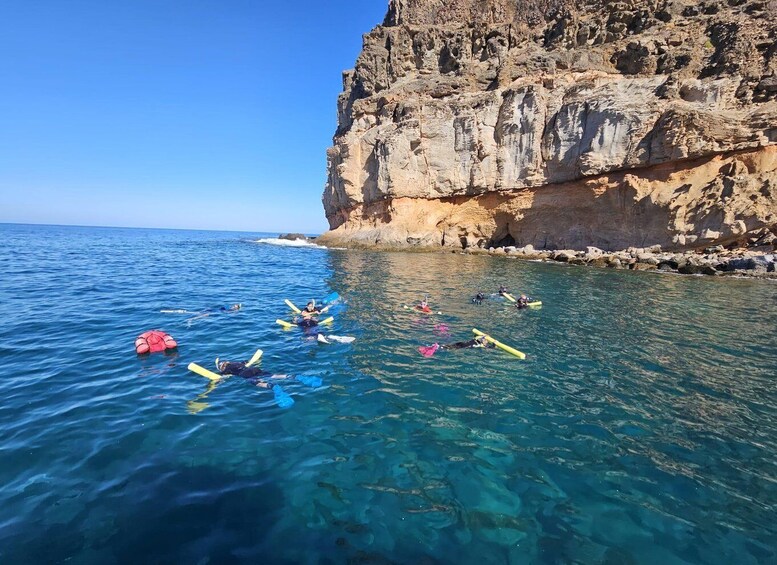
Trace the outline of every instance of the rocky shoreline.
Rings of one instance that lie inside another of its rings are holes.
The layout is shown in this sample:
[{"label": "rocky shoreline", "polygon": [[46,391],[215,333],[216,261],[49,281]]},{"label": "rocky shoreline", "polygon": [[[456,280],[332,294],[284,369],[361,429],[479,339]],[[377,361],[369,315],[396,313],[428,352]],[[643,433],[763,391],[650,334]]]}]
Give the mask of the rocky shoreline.
[{"label": "rocky shoreline", "polygon": [[583,265],[595,267],[644,271],[672,272],[691,275],[730,276],[747,276],[751,277],[777,279],[777,251],[771,249],[767,252],[758,250],[738,249],[726,249],[721,246],[717,246],[701,251],[665,252],[658,246],[646,248],[630,248],[626,250],[614,252],[607,252],[594,247],[588,247],[586,251],[572,250],[536,250],[529,245],[521,248],[510,247],[468,250],[462,252],[506,256],[529,260],[552,261],[574,265]]},{"label": "rocky shoreline", "polygon": [[[619,251],[606,251],[590,246],[584,250],[564,249],[535,249],[532,245],[495,247],[476,246],[453,250],[437,247],[425,246],[409,247],[386,245],[373,245],[344,241],[336,242],[344,247],[392,251],[436,251],[509,257],[526,260],[555,262],[584,266],[641,271],[669,272],[691,275],[730,276],[742,276],[777,280],[777,236],[768,229],[747,239],[728,246],[717,245],[703,249],[677,251],[663,250],[659,244],[643,248],[633,247]],[[331,244],[330,238],[323,238],[322,244]]]}]

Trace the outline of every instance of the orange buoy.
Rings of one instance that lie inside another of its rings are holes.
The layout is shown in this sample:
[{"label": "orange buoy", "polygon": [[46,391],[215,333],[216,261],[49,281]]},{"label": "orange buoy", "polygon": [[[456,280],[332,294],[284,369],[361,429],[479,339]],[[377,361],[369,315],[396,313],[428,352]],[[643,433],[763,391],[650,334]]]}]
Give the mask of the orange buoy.
[{"label": "orange buoy", "polygon": [[168,334],[159,330],[151,330],[139,335],[135,341],[136,354],[144,354],[165,351],[177,348],[177,342]]}]

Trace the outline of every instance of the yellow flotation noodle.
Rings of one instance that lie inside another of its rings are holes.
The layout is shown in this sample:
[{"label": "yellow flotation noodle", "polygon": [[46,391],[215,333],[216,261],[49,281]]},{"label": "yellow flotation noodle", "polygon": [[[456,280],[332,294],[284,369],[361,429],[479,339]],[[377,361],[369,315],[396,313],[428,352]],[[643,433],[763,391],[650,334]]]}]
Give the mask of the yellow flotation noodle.
[{"label": "yellow flotation noodle", "polygon": [[[294,327],[298,324],[288,322],[277,318],[276,323],[284,327],[284,329],[289,329]],[[330,324],[335,320],[331,316],[319,322],[319,324]]]},{"label": "yellow flotation noodle", "polygon": [[187,369],[191,371],[212,381],[219,381],[224,377],[208,370],[192,362],[188,365]]},{"label": "yellow flotation noodle", "polygon": [[263,352],[261,349],[257,349],[257,350],[252,357],[246,364],[246,367],[249,367],[261,361],[261,358],[263,354]]},{"label": "yellow flotation noodle", "polygon": [[286,299],[283,301],[289,306],[292,311],[298,314],[301,313],[301,310],[293,304],[290,300]]},{"label": "yellow flotation noodle", "polygon": [[476,335],[485,337],[487,341],[491,342],[497,347],[521,359],[525,359],[526,355],[522,352],[515,349],[498,341],[485,333],[473,328],[472,332],[476,334]]},{"label": "yellow flotation noodle", "polygon": [[540,301],[535,301],[527,303],[527,306],[532,307],[540,307],[542,306],[542,302]]},{"label": "yellow flotation noodle", "polygon": [[511,294],[507,293],[503,293],[502,295],[510,301],[512,302],[516,302],[516,300]]}]

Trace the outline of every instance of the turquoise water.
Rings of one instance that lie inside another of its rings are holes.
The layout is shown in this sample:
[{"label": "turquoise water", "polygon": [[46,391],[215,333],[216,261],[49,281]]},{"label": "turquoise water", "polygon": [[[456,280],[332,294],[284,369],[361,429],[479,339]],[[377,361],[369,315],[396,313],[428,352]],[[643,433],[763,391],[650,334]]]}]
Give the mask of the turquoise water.
[{"label": "turquoise water", "polygon": [[[0,563],[575,563],[774,563],[777,558],[777,396],[775,392],[777,285],[768,282],[632,273],[449,254],[412,254],[285,248],[255,243],[259,234],[0,225],[0,283]],[[234,376],[206,394],[208,381],[186,370],[190,360],[211,368],[215,357],[246,360],[260,346],[264,351],[263,367],[274,372],[321,376],[325,386],[316,389],[293,382],[283,385],[296,404],[286,411],[274,404],[273,395]],[[321,297],[335,289],[347,299],[330,332],[357,337],[355,344],[320,345],[273,323],[289,313],[282,301]],[[528,353],[525,362],[497,350],[442,351],[427,360],[415,348],[444,339],[469,339],[475,326]],[[478,289],[494,290],[501,283],[542,299],[544,308],[519,312],[496,300],[473,306],[468,299]],[[133,338],[151,327],[169,331],[181,345],[176,355],[135,356]],[[197,309],[241,301],[244,310],[187,322],[188,315],[158,313],[163,308]],[[426,294],[443,315],[427,319],[401,308]],[[438,336],[437,323],[450,327],[451,338]]]}]

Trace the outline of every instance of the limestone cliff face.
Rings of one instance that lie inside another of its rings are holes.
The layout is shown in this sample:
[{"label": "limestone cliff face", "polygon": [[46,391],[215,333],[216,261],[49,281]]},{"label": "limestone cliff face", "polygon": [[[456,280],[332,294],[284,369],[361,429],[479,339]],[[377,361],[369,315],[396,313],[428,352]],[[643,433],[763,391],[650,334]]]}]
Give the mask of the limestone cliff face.
[{"label": "limestone cliff face", "polygon": [[700,3],[683,0],[573,0],[391,0],[385,22],[367,35],[355,69],[344,73],[344,90],[338,101],[339,127],[328,155],[328,180],[323,199],[331,230],[323,239],[341,243],[467,247],[504,244],[533,245],[538,248],[583,248],[589,245],[610,249],[658,244],[671,249],[730,242],[754,230],[777,225],[777,0],[709,0]]}]

